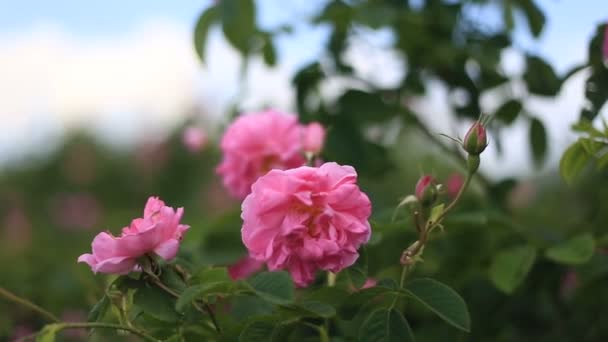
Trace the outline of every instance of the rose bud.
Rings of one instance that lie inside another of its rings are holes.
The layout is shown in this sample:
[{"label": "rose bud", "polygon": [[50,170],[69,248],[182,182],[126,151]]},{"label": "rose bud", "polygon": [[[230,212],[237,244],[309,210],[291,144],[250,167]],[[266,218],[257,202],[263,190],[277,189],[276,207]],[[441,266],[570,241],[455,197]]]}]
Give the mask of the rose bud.
[{"label": "rose bud", "polygon": [[415,194],[418,199],[422,205],[422,206],[427,207],[434,203],[436,201],[438,193],[436,183],[434,178],[429,175],[425,175],[419,179],[416,185]]},{"label": "rose bud", "polygon": [[322,125],[317,122],[313,122],[303,127],[302,138],[302,146],[305,153],[310,153],[315,155],[320,153],[323,148],[326,133],[325,129]]},{"label": "rose bud", "polygon": [[464,139],[463,148],[471,155],[478,155],[482,153],[488,145],[487,138],[486,129],[484,125],[481,121],[476,121],[471,127],[466,134]]}]

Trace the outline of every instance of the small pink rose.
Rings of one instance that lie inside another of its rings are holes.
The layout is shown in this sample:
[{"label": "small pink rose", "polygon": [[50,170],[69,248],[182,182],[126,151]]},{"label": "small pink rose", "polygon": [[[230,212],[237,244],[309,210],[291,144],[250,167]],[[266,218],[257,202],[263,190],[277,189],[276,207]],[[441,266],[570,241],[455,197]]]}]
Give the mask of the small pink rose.
[{"label": "small pink rose", "polygon": [[316,270],[324,270],[336,273],[351,265],[358,259],[358,248],[369,240],[372,231],[368,220],[371,213],[371,201],[357,186],[357,174],[352,166],[342,166],[335,163],[326,163],[317,168],[304,166],[288,170],[272,170],[260,178],[253,184],[251,193],[245,199],[242,205],[242,239],[251,257],[266,263],[270,271],[281,270],[288,270],[297,286],[304,287],[314,281]]},{"label": "small pink rose", "polygon": [[245,279],[261,269],[264,264],[262,261],[259,261],[249,256],[245,256],[236,263],[228,267],[228,272],[231,278],[235,280]]},{"label": "small pink rose", "polygon": [[195,153],[200,151],[204,148],[208,141],[207,134],[203,130],[195,126],[191,126],[184,129],[182,136],[182,142],[184,145],[190,152]]},{"label": "small pink rose", "polygon": [[128,227],[123,228],[120,236],[116,237],[107,232],[99,233],[92,242],[92,254],[83,254],[78,258],[78,262],[86,262],[94,272],[121,274],[126,274],[134,270],[138,258],[148,253],[154,253],[165,260],[171,260],[176,256],[183,233],[190,227],[179,223],[183,214],[183,208],[174,209],[165,205],[165,203],[157,197],[149,197],[144,210],[144,217],[134,219]]},{"label": "small pink rose", "polygon": [[304,152],[314,154],[319,154],[322,150],[324,145],[326,133],[325,129],[319,122],[314,122],[307,125],[302,128],[302,147]]}]

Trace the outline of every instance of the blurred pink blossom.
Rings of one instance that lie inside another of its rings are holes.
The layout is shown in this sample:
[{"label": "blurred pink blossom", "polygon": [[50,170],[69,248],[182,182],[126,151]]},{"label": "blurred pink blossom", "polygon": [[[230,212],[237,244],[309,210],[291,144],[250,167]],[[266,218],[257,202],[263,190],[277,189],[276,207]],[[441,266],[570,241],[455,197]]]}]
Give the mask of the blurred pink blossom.
[{"label": "blurred pink blossom", "polygon": [[[66,310],[62,313],[60,318],[62,322],[72,323],[85,322],[87,321],[87,316],[85,312],[81,310],[71,309],[70,310]],[[82,340],[86,339],[87,335],[87,329],[66,329],[62,334],[73,339]]]},{"label": "blurred pink blossom", "polygon": [[96,151],[92,145],[83,143],[79,143],[69,147],[62,166],[64,176],[73,183],[79,185],[86,185],[92,183],[95,179],[97,175],[96,168],[97,168],[96,161]]},{"label": "blurred pink blossom", "polygon": [[169,150],[164,142],[156,143],[149,142],[137,147],[135,153],[135,164],[138,169],[138,174],[147,175],[152,175],[163,169],[169,159]]},{"label": "blurred pink blossom", "polygon": [[12,334],[10,341],[16,342],[23,338],[36,332],[36,331],[31,328],[30,326],[23,324],[19,324],[13,329]]},{"label": "blurred pink blossom", "polygon": [[561,280],[560,291],[560,295],[563,299],[567,299],[571,297],[580,285],[578,274],[573,270],[568,270],[563,276]]},{"label": "blurred pink blossom", "polygon": [[128,227],[123,228],[120,237],[114,237],[108,232],[99,233],[92,242],[92,254],[83,254],[78,258],[78,262],[86,262],[94,272],[121,274],[126,274],[134,270],[138,258],[148,253],[154,253],[166,260],[171,260],[177,255],[182,235],[190,227],[179,223],[183,214],[183,208],[174,209],[165,205],[163,201],[156,197],[150,197],[145,206],[143,218],[135,218]]},{"label": "blurred pink blossom", "polygon": [[261,269],[264,263],[253,258],[249,256],[245,256],[238,261],[234,264],[229,266],[228,270],[230,277],[234,280],[238,280],[247,278],[253,274]]},{"label": "blurred pink blossom", "polygon": [[324,127],[320,123],[316,122],[312,122],[302,128],[302,147],[304,152],[307,153],[318,154],[322,151],[325,141],[326,132]]},{"label": "blurred pink blossom", "polygon": [[100,205],[96,198],[92,195],[87,193],[77,193],[73,194],[59,194],[52,200],[50,208],[51,217],[55,224],[63,229],[74,230],[90,229],[98,223],[102,215],[102,210]]},{"label": "blurred pink blossom", "polygon": [[222,178],[224,185],[235,198],[244,199],[251,191],[251,185],[261,176],[273,169],[289,169],[303,165],[305,161],[301,153],[301,127],[295,116],[273,111],[265,111],[241,116],[230,125],[222,138],[220,146],[223,153],[223,158],[216,171]]},{"label": "blurred pink blossom", "polygon": [[4,232],[3,241],[7,242],[6,247],[11,250],[20,250],[27,247],[31,243],[32,228],[31,223],[24,210],[20,205],[15,205],[11,207],[10,206],[3,220]]},{"label": "blurred pink blossom", "polygon": [[357,184],[357,174],[352,166],[342,166],[335,163],[326,163],[317,168],[304,166],[288,170],[272,170],[260,178],[253,184],[251,194],[246,197],[242,205],[242,239],[252,258],[266,262],[270,271],[284,269],[289,271],[296,285],[302,287],[309,285],[315,278],[315,272],[320,269],[330,271],[335,273],[353,264],[359,256],[358,248],[369,240],[372,231],[368,220],[371,213],[371,204],[366,194],[361,191]]},{"label": "blurred pink blossom", "polygon": [[184,129],[182,136],[182,142],[184,145],[190,152],[195,153],[201,151],[206,145],[208,141],[207,134],[200,128],[195,126],[191,126]]},{"label": "blurred pink blossom", "polygon": [[537,191],[537,187],[533,181],[520,181],[515,185],[511,191],[507,196],[507,204],[509,208],[514,209],[521,209],[528,208],[536,196]]},{"label": "blurred pink blossom", "polygon": [[455,198],[458,193],[463,185],[465,180],[463,176],[461,174],[457,173],[453,173],[448,179],[446,182],[447,193],[450,198]]},{"label": "blurred pink blossom", "polygon": [[359,288],[355,288],[352,284],[350,287],[350,291],[353,292],[374,287],[377,285],[377,280],[373,278],[367,278],[363,285]]}]

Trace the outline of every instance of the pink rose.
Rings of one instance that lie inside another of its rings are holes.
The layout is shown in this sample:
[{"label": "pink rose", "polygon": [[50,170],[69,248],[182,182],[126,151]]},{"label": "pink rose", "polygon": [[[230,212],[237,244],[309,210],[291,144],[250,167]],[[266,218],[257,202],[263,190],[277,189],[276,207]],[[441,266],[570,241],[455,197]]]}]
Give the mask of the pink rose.
[{"label": "pink rose", "polygon": [[191,126],[186,128],[183,132],[182,137],[182,142],[189,151],[193,153],[198,152],[205,146],[208,141],[208,138],[206,134],[203,130],[195,126]]},{"label": "pink rose", "polygon": [[244,199],[251,192],[251,185],[261,176],[273,169],[287,169],[302,166],[306,162],[301,154],[301,127],[298,123],[296,117],[292,115],[287,115],[274,111],[265,112],[241,116],[229,126],[222,139],[220,146],[223,153],[223,159],[216,171],[223,179],[224,185],[235,198]]},{"label": "pink rose", "polygon": [[325,128],[321,124],[317,122],[313,122],[303,127],[302,132],[302,143],[303,151],[309,153],[316,154],[320,153],[323,148],[324,143],[326,134]]},{"label": "pink rose", "polygon": [[461,174],[457,173],[453,173],[448,179],[446,182],[447,193],[450,198],[455,198],[456,196],[459,192],[464,183],[464,178]]},{"label": "pink rose", "polygon": [[228,272],[232,280],[238,280],[247,278],[253,274],[261,269],[263,265],[263,262],[255,259],[249,256],[245,256],[236,263],[228,267]]},{"label": "pink rose", "polygon": [[352,166],[341,166],[335,163],[326,163],[317,168],[304,166],[288,170],[273,170],[260,178],[253,184],[251,194],[246,197],[242,205],[242,239],[252,258],[265,262],[271,271],[285,269],[289,271],[296,285],[303,287],[308,285],[315,279],[315,273],[318,269],[330,271],[335,273],[353,264],[358,258],[358,248],[369,240],[371,231],[368,219],[371,213],[371,203],[367,196],[361,191],[356,183],[357,175]]},{"label": "pink rose", "polygon": [[99,233],[92,242],[92,254],[83,254],[78,258],[78,262],[86,262],[94,272],[121,274],[125,274],[134,270],[138,258],[148,253],[154,253],[166,260],[171,260],[176,256],[182,236],[189,226],[179,223],[183,214],[183,208],[174,209],[165,205],[165,203],[157,197],[149,197],[144,210],[144,217],[134,219],[128,227],[123,228],[120,237],[114,237],[108,232]]}]

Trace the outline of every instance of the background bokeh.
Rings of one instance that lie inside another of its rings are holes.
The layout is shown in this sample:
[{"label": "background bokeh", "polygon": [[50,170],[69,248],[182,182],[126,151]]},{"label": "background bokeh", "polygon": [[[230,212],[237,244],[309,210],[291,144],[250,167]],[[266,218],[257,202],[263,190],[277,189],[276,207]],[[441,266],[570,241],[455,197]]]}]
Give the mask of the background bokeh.
[{"label": "background bokeh", "polygon": [[[461,136],[481,111],[495,116],[488,150],[482,157],[481,173],[455,214],[447,219],[445,236],[433,241],[417,274],[433,276],[456,288],[469,304],[474,324],[471,335],[459,333],[413,309],[410,323],[420,340],[523,341],[600,341],[608,337],[608,327],[602,325],[608,269],[605,203],[608,189],[603,171],[590,170],[576,184],[568,186],[559,178],[558,165],[562,153],[577,137],[570,129],[586,105],[585,82],[591,71],[569,72],[589,61],[589,43],[606,17],[602,0],[574,1],[535,1],[545,20],[539,25],[528,0],[480,1],[409,1],[401,22],[385,10],[404,5],[398,1],[255,1],[258,30],[272,33],[275,62],[262,51],[243,51],[216,25],[209,32],[202,64],[191,39],[199,16],[212,1],[109,1],[90,3],[0,0],[0,285],[69,320],[82,321],[102,293],[108,279],[75,262],[100,230],[118,231],[141,213],[147,196],[158,195],[171,206],[185,206],[184,222],[190,225],[181,254],[195,264],[230,264],[245,254],[240,239],[240,203],[230,198],[214,171],[221,156],[217,147],[223,129],[236,113],[271,107],[299,114],[302,121],[320,120],[330,129],[325,159],[356,165],[362,186],[374,203],[373,238],[369,248],[371,275],[397,277],[399,252],[416,238],[404,214],[390,222],[396,204],[411,191],[421,173],[434,173],[441,182],[465,171],[451,142],[436,133]],[[539,251],[525,280],[509,295],[497,288],[490,273],[497,253],[531,245]],[[581,265],[563,265],[542,256],[543,249],[582,232],[592,232],[597,241],[592,259]],[[31,311],[2,300],[0,304],[0,341],[37,331],[45,322]],[[209,142],[196,152],[183,144],[182,130],[194,126],[206,133]],[[516,8],[511,28],[507,25],[505,3]],[[78,341],[87,337],[77,334],[61,337]],[[504,110],[503,103],[516,99],[517,104]],[[591,117],[598,123],[601,105]]]}]

